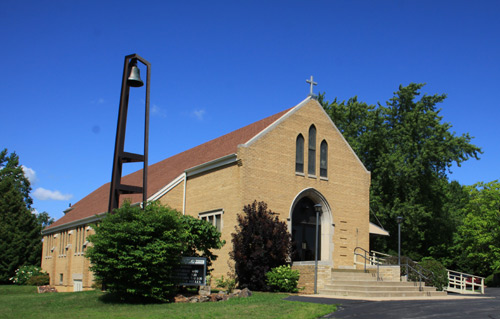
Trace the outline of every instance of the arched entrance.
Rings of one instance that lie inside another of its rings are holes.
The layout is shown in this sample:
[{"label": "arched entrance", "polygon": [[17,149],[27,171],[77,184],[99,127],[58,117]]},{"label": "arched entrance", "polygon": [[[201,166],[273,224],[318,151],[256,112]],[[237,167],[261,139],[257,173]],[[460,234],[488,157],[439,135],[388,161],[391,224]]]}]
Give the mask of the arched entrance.
[{"label": "arched entrance", "polygon": [[[294,247],[292,257],[292,261],[309,261],[315,259],[315,248],[316,242],[315,238],[316,230],[316,214],[314,208],[315,203],[308,197],[303,197],[296,204],[292,214],[293,218],[292,223],[292,235]],[[318,228],[318,247],[321,247],[321,227]],[[318,260],[321,260],[321,250],[318,248]],[[319,219],[319,226],[321,222]]]},{"label": "arched entrance", "polygon": [[316,214],[314,209],[314,205],[321,204],[323,212],[319,220],[318,239],[318,260],[325,261],[330,261],[332,256],[333,248],[332,237],[333,239],[333,221],[330,206],[324,197],[316,190],[311,188],[303,191],[296,197],[290,211],[289,229],[291,229],[294,248],[292,256],[292,261],[297,262],[301,262],[314,261],[316,225]]}]

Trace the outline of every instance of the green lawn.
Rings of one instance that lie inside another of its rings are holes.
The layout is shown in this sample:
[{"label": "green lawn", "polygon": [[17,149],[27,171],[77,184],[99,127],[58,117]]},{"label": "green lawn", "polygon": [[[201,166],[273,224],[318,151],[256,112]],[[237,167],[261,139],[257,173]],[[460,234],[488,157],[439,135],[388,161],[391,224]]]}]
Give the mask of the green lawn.
[{"label": "green lawn", "polygon": [[300,302],[284,301],[288,294],[264,293],[255,292],[250,298],[236,298],[225,302],[190,304],[133,304],[111,303],[102,300],[103,293],[96,291],[69,293],[54,293],[36,294],[36,287],[24,286],[0,286],[0,318],[55,318],[59,319],[68,318],[214,318],[290,318],[298,319],[303,318],[317,318],[336,310],[336,306]]}]

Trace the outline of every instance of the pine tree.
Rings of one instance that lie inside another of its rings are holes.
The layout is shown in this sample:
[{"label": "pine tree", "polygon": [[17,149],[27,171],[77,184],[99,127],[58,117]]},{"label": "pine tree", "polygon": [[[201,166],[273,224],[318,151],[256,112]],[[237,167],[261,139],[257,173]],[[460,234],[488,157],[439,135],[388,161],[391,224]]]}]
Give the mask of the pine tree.
[{"label": "pine tree", "polygon": [[19,164],[19,158],[14,152],[7,156],[7,149],[0,151],[0,284],[10,283],[9,279],[15,274],[15,270],[24,265],[40,265],[42,248],[41,235],[41,227],[36,217],[31,211],[32,200],[29,195],[31,189],[30,184],[24,173],[22,168]]}]

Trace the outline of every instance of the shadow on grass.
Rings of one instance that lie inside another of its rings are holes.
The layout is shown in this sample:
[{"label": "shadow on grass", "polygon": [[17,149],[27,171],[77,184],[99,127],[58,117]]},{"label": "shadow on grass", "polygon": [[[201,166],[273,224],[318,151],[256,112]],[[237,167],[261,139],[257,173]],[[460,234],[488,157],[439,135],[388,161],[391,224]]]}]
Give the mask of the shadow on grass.
[{"label": "shadow on grass", "polygon": [[132,304],[136,305],[159,304],[166,303],[165,301],[161,301],[157,299],[133,295],[110,293],[105,292],[104,294],[99,297],[100,301],[106,304]]}]

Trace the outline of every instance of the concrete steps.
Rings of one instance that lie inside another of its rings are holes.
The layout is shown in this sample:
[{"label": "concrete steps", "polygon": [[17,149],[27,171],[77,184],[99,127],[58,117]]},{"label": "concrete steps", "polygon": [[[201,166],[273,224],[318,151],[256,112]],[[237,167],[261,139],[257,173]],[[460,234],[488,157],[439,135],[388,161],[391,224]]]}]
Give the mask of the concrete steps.
[{"label": "concrete steps", "polygon": [[366,273],[362,270],[338,270],[336,269],[332,271],[332,278],[330,283],[325,285],[324,288],[319,290],[319,293],[336,296],[343,296],[375,298],[388,297],[422,297],[445,296],[447,293],[443,291],[436,291],[435,287],[422,286],[422,291],[419,290],[419,284],[414,282],[378,281],[375,270],[370,270]]}]

